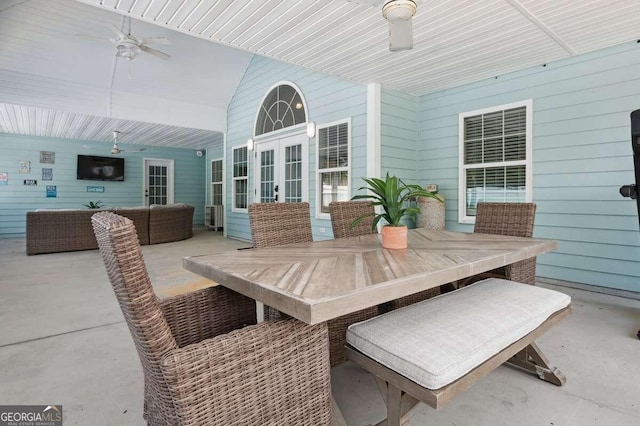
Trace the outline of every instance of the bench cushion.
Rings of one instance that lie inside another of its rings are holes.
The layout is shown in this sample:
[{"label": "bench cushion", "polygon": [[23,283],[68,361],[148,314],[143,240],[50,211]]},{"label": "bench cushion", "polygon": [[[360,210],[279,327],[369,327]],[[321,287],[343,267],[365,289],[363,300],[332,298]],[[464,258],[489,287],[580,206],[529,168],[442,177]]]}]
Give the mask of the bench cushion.
[{"label": "bench cushion", "polygon": [[472,285],[350,326],[347,332],[347,343],[369,357],[428,389],[438,389],[458,379],[511,344],[535,329],[553,314],[570,305],[570,297],[560,292],[501,279],[490,278]]}]

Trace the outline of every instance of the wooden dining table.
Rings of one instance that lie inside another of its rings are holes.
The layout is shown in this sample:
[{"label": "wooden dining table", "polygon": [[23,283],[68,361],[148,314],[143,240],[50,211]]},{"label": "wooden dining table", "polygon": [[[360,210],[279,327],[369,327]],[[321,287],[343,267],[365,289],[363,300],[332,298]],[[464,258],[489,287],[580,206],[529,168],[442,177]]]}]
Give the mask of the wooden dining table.
[{"label": "wooden dining table", "polygon": [[348,238],[285,245],[276,247],[233,251],[183,258],[184,268],[309,324],[316,324],[370,307],[536,256],[557,248],[557,243],[551,240],[448,231],[414,229],[408,231],[408,248],[400,250],[382,249],[380,234]]},{"label": "wooden dining table", "polygon": [[[408,231],[408,249],[392,250],[382,248],[381,236],[377,234],[348,238],[285,245],[276,247],[233,251],[183,258],[184,268],[309,324],[316,324],[405,296],[442,285],[539,255],[557,248],[557,242],[550,240],[461,232],[414,229]],[[333,425],[345,426],[346,422],[336,401],[332,399]]]}]

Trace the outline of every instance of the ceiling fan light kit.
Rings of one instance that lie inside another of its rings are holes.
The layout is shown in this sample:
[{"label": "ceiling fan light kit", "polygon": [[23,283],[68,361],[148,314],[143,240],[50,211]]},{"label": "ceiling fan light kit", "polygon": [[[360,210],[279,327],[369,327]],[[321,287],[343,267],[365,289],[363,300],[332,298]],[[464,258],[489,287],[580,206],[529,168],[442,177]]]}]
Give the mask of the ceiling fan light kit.
[{"label": "ceiling fan light kit", "polygon": [[120,57],[128,60],[132,60],[136,58],[142,51],[140,47],[136,44],[130,41],[126,40],[118,41],[115,47],[116,49],[116,57]]},{"label": "ceiling fan light kit", "polygon": [[412,0],[392,0],[384,4],[382,10],[383,17],[388,20],[389,26],[389,47],[390,51],[398,51],[413,49],[412,25],[412,18],[415,14],[417,10],[417,4]]}]

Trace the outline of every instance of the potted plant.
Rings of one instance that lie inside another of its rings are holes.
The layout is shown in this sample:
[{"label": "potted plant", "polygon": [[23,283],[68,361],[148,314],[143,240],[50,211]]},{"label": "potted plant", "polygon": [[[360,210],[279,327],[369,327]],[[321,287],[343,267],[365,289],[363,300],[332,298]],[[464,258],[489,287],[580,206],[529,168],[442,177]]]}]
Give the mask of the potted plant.
[{"label": "potted plant", "polygon": [[420,213],[420,208],[410,204],[410,200],[419,197],[425,197],[439,199],[436,194],[428,192],[418,185],[407,184],[395,176],[391,176],[387,173],[385,179],[373,178],[362,178],[368,185],[357,190],[370,190],[369,194],[353,196],[351,200],[364,199],[371,200],[373,205],[382,207],[383,213],[369,213],[356,218],[351,224],[351,228],[366,217],[375,216],[371,227],[375,228],[382,218],[386,223],[382,230],[382,247],[389,249],[407,249],[407,226],[400,223],[402,217]]},{"label": "potted plant", "polygon": [[91,201],[87,204],[83,204],[83,206],[87,207],[89,209],[99,209],[103,207],[102,201],[100,200],[99,200],[96,202]]}]

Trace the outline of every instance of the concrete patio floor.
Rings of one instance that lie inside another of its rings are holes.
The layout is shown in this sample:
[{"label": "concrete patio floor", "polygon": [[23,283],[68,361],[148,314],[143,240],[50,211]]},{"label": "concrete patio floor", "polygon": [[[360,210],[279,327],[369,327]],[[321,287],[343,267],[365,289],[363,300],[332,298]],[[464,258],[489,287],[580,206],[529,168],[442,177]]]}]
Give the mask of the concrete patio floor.
[{"label": "concrete patio floor", "polygon": [[[0,404],[63,404],[65,425],[142,425],[143,377],[137,354],[108,280],[98,251],[92,251],[26,256],[24,239],[0,239]],[[458,397],[449,406],[437,411],[421,404],[412,411],[411,425],[418,425],[640,425],[640,341],[635,336],[640,324],[640,301],[540,283],[572,295],[574,311],[571,316],[537,341],[549,358],[567,377],[567,385],[559,388],[509,367],[502,366]],[[157,294],[162,297],[210,285],[208,281],[182,269],[182,257],[250,246],[245,243],[225,239],[218,233],[199,229],[191,240],[143,247],[147,267]],[[384,417],[385,409],[372,377],[352,364],[346,362],[332,371],[333,392],[349,426],[374,424]]]}]

